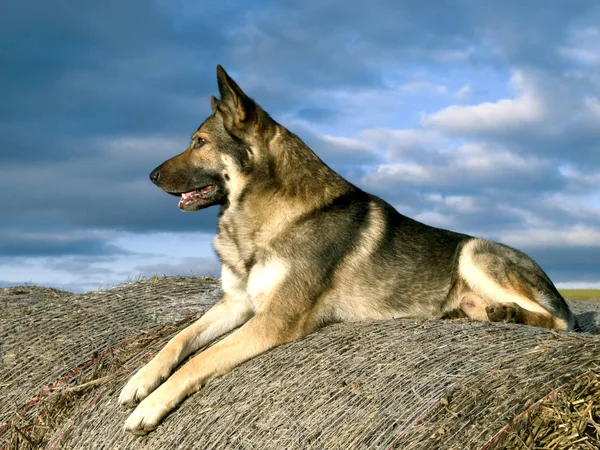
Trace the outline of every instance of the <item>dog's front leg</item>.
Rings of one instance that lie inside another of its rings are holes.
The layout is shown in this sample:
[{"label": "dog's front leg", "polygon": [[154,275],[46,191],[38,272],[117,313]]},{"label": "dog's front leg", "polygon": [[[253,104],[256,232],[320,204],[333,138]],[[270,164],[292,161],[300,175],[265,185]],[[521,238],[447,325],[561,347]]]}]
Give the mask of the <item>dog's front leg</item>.
[{"label": "dog's front leg", "polygon": [[222,300],[216,304],[197,321],[173,337],[165,347],[146,365],[133,376],[122,390],[119,399],[120,405],[134,406],[149,395],[156,387],[166,379],[182,360],[199,348],[246,322],[253,314],[248,303],[242,299],[238,299],[231,297],[226,294]]},{"label": "dog's front leg", "polygon": [[156,428],[166,415],[188,396],[198,390],[209,380],[228,372],[238,365],[272,348],[300,337],[298,333],[290,332],[285,323],[265,312],[258,313],[236,331],[224,339],[195,356],[145,399],[139,405],[126,421],[124,429],[135,434],[144,434]]}]

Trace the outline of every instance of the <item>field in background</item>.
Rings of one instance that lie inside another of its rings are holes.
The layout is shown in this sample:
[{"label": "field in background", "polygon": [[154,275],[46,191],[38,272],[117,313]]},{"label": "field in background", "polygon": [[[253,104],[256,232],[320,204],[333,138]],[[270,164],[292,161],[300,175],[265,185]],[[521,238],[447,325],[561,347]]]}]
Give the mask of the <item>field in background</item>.
[{"label": "field in background", "polygon": [[564,298],[574,300],[580,300],[584,301],[591,300],[600,300],[600,289],[559,289],[559,291]]}]

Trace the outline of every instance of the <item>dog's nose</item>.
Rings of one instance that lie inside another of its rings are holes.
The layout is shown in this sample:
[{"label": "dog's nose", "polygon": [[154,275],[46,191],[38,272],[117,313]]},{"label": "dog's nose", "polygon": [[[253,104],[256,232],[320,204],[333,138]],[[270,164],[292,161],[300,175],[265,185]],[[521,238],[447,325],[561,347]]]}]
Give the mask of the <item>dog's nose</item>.
[{"label": "dog's nose", "polygon": [[160,176],[160,171],[157,169],[156,169],[152,171],[149,176],[151,181],[156,184],[159,180]]}]

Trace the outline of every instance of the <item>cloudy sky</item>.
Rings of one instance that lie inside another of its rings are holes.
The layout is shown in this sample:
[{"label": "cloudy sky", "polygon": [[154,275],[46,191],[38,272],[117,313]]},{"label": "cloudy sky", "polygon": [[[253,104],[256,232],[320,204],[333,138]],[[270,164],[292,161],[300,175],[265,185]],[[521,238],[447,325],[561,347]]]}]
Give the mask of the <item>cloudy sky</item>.
[{"label": "cloudy sky", "polygon": [[78,291],[97,289],[142,276],[182,274],[219,274],[219,264],[211,247],[217,209],[182,214],[175,199],[150,184],[147,174],[157,165],[185,148],[190,135],[210,112],[209,96],[216,93],[215,65],[221,63],[241,86],[280,122],[301,136],[327,163],[357,185],[384,198],[404,214],[434,225],[501,241],[530,253],[561,287],[600,286],[600,4],[596,0],[540,1],[490,0],[252,1],[124,0],[85,1],[3,0],[0,24],[0,286],[26,282]]}]

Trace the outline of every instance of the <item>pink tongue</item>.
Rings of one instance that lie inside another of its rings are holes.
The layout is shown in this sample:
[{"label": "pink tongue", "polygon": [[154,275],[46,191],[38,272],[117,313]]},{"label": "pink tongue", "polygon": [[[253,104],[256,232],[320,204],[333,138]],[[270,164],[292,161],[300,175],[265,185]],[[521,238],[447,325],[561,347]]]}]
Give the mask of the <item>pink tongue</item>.
[{"label": "pink tongue", "polygon": [[179,201],[178,206],[181,207],[187,198],[191,197],[196,192],[194,191],[189,191],[191,192],[182,193]]}]

